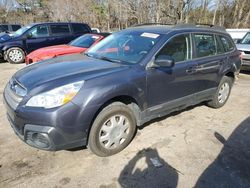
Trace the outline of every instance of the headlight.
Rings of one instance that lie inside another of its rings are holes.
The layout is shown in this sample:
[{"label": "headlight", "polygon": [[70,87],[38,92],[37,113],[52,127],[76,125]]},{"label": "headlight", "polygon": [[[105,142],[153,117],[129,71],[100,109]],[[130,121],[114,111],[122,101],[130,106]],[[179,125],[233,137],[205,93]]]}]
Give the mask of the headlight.
[{"label": "headlight", "polygon": [[47,108],[52,108],[61,106],[71,101],[78,92],[82,86],[84,82],[85,81],[79,81],[81,82],[77,82],[65,85],[54,89],[44,93],[40,94],[37,95],[33,97],[27,102],[26,106],[35,107],[43,107],[49,109]]}]

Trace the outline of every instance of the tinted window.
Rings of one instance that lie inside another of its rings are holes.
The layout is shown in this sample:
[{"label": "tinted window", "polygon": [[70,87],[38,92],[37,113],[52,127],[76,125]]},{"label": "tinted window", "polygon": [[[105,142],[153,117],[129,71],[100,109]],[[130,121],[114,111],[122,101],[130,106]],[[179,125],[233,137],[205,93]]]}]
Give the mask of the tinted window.
[{"label": "tinted window", "polygon": [[16,31],[22,27],[19,25],[12,25],[12,31]]},{"label": "tinted window", "polygon": [[85,25],[81,24],[72,24],[72,28],[74,33],[77,34],[82,34],[90,32],[89,31],[87,27]]},{"label": "tinted window", "polygon": [[79,37],[71,42],[70,45],[84,48],[88,48],[96,41],[100,38],[100,36],[88,34],[85,35],[80,37]]},{"label": "tinted window", "polygon": [[2,25],[2,29],[3,27],[5,31],[6,31],[10,30],[8,29],[8,25]]},{"label": "tinted window", "polygon": [[224,49],[226,52],[230,51],[234,49],[234,46],[230,40],[226,37],[220,36],[220,39],[223,45]]},{"label": "tinted window", "polygon": [[196,53],[197,57],[203,57],[213,55],[217,54],[216,53],[216,47],[214,37],[213,35],[201,34],[195,34],[194,36],[196,49]]},{"label": "tinted window", "polygon": [[52,34],[60,34],[58,35],[65,34],[70,34],[70,30],[68,24],[62,24],[58,25],[50,25],[51,30]]},{"label": "tinted window", "polygon": [[218,35],[216,38],[216,44],[217,54],[221,54],[225,52],[224,49],[223,45],[222,44],[219,40]]},{"label": "tinted window", "polygon": [[4,32],[5,30],[1,25],[0,28],[0,32]]},{"label": "tinted window", "polygon": [[169,56],[177,62],[183,61],[191,59],[191,44],[190,35],[182,35],[175,37],[168,42],[160,51],[157,55],[156,57],[160,55],[164,55]]},{"label": "tinted window", "polygon": [[48,27],[45,25],[40,25],[36,26],[29,31],[29,35],[30,35],[34,38],[45,37],[49,36]]}]

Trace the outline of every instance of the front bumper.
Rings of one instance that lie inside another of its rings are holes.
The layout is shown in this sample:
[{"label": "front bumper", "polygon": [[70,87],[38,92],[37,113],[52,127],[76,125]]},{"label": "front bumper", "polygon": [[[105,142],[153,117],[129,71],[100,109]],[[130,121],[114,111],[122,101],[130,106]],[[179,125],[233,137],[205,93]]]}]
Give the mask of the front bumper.
[{"label": "front bumper", "polygon": [[250,59],[244,59],[243,57],[242,62],[242,66],[241,70],[250,70]]},{"label": "front bumper", "polygon": [[6,99],[4,92],[4,103],[7,110],[7,116],[11,126],[18,137],[23,141],[29,145],[43,150],[47,150],[54,151],[66,149],[74,148],[82,146],[86,146],[87,142],[87,135],[90,125],[89,123],[76,124],[74,115],[78,115],[77,113],[80,109],[73,104],[67,104],[61,108],[49,112],[45,112],[40,109],[30,110],[20,107],[13,109]]}]

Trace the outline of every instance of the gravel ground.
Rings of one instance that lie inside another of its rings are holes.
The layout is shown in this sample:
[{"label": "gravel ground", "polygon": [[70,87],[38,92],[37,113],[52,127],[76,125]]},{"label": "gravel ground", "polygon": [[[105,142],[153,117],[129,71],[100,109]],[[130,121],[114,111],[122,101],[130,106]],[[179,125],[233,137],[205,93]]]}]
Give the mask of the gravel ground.
[{"label": "gravel ground", "polygon": [[[87,149],[77,149],[73,151],[46,152],[31,147],[25,144],[15,135],[8,122],[5,113],[5,109],[1,101],[0,104],[0,187],[8,188],[9,187],[46,187],[59,188],[63,187],[106,188],[131,187],[178,187],[182,188],[201,187],[250,187],[250,78],[250,74],[242,73],[233,88],[230,99],[224,107],[220,109],[212,109],[204,105],[198,105],[181,112],[172,114],[166,117],[152,121],[139,130],[135,138],[129,146],[123,151],[113,156],[105,158],[101,158],[94,155]],[[14,65],[6,63],[0,63],[0,100],[2,101],[2,94],[5,85],[13,73],[25,65]]]}]

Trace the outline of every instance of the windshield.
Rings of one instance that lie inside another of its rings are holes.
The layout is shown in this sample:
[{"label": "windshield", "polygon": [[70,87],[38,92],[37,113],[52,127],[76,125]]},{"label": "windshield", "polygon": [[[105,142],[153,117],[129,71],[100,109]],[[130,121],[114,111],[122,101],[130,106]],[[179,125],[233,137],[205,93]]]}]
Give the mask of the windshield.
[{"label": "windshield", "polygon": [[149,52],[158,41],[160,39],[160,35],[158,34],[142,32],[119,32],[111,35],[105,39],[103,40],[93,47],[90,48],[86,54],[87,55],[92,57],[111,61],[116,62],[125,62],[135,64],[140,62]]},{"label": "windshield", "polygon": [[85,48],[89,48],[92,44],[98,40],[101,36],[93,35],[89,34],[85,34],[87,35],[84,35],[80,37],[76,38],[76,39],[69,43],[69,45],[79,47]]},{"label": "windshield", "polygon": [[242,38],[241,44],[250,44],[250,33],[247,33],[243,39]]},{"label": "windshield", "polygon": [[25,26],[19,29],[11,35],[14,37],[18,37],[22,35],[24,33],[29,29],[31,28],[31,25],[27,25],[29,26]]}]

